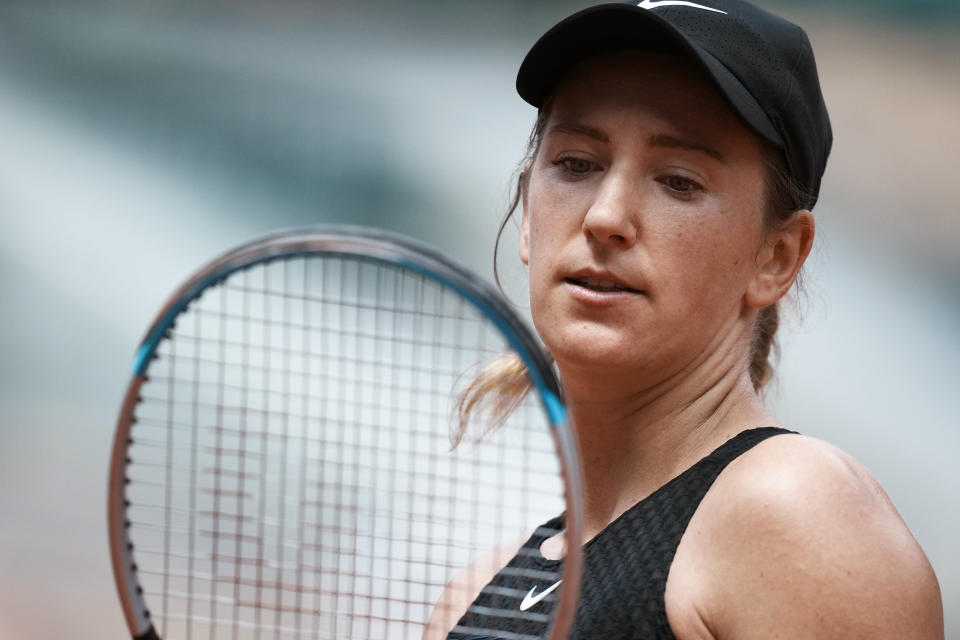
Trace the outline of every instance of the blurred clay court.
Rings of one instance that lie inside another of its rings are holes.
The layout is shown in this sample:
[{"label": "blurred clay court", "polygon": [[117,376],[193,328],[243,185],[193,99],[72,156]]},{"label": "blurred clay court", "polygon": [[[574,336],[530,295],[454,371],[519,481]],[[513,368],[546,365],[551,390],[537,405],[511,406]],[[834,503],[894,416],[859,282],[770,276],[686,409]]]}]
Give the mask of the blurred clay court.
[{"label": "blurred clay court", "polygon": [[[195,268],[226,249],[269,230],[327,222],[368,224],[400,231],[432,243],[490,278],[493,239],[534,114],[515,94],[512,81],[526,47],[553,19],[586,2],[341,2],[123,3],[103,1],[82,3],[7,2],[0,11],[0,453],[0,638],[119,638],[127,634],[114,591],[106,541],[106,476],[113,429],[138,341],[165,297]],[[960,5],[954,0],[797,1],[769,5],[806,27],[815,47],[836,141],[817,209],[818,239],[801,294],[782,329],[782,361],[769,399],[785,423],[804,433],[829,440],[855,455],[879,479],[928,554],[941,582],[948,638],[960,638],[960,568],[955,551],[960,535],[960,421],[955,410],[960,386],[960,209],[955,155],[960,146]],[[523,307],[524,275],[508,241],[500,262],[510,295]]]}]

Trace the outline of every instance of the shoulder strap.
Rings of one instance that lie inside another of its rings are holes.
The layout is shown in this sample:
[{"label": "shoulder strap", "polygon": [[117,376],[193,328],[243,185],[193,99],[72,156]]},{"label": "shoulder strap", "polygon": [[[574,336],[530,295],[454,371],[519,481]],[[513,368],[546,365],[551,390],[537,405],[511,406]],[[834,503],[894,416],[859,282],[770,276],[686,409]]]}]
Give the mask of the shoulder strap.
[{"label": "shoulder strap", "polygon": [[776,427],[762,427],[741,432],[723,444],[702,460],[701,462],[707,461],[718,466],[717,473],[735,459],[756,445],[772,436],[787,433],[794,434],[798,432]]}]

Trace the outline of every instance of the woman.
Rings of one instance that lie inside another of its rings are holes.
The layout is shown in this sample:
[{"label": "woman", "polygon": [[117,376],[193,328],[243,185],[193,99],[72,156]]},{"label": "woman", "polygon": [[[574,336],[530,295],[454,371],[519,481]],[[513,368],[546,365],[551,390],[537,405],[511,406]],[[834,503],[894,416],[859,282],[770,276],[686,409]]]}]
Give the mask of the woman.
[{"label": "woman", "polygon": [[[586,573],[571,638],[943,638],[942,606],[937,581],[927,560],[881,488],[857,462],[831,445],[787,431],[764,407],[758,392],[770,375],[768,357],[777,323],[777,304],[796,281],[814,239],[813,208],[832,140],[809,41],[798,27],[739,0],[645,1],[638,4],[601,5],[566,18],[536,43],[521,66],[517,84],[521,96],[540,110],[518,190],[522,208],[520,258],[528,265],[532,316],[539,334],[556,361],[584,463]],[[450,588],[438,608],[464,612],[448,637],[472,638],[464,629],[487,627],[536,636],[541,630],[497,622],[497,611],[513,604],[482,591],[472,608]],[[528,540],[527,545],[547,558],[562,555],[557,538]]]}]

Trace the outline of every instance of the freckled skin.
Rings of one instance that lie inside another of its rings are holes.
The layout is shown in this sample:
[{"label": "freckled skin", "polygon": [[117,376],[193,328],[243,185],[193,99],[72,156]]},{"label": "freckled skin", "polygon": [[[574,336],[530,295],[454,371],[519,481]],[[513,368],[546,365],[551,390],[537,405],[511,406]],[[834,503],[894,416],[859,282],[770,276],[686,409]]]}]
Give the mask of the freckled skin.
[{"label": "freckled skin", "polygon": [[[739,330],[734,325],[744,312],[742,298],[755,271],[754,260],[762,240],[763,149],[760,142],[744,128],[704,80],[674,60],[648,57],[641,66],[628,59],[587,64],[563,83],[555,96],[544,142],[530,170],[530,179],[525,199],[524,238],[520,256],[529,264],[532,311],[537,328],[558,362],[570,368],[620,376],[626,373],[652,384],[690,363],[725,332]],[[615,309],[595,310],[571,302],[563,286],[563,274],[586,264],[610,269],[645,292]],[[724,155],[723,163],[703,152],[648,144],[658,134],[704,141]],[[554,125],[567,122],[583,124],[607,133],[608,143],[580,135],[550,132]],[[591,164],[591,170],[576,176],[557,161],[571,157]]]}]

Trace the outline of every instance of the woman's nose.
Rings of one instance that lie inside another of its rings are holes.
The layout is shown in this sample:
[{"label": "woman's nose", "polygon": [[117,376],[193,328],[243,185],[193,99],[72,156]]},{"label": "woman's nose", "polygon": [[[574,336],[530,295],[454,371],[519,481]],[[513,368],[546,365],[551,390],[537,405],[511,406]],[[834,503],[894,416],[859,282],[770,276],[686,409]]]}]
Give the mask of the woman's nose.
[{"label": "woman's nose", "polygon": [[635,181],[613,173],[608,173],[596,193],[596,197],[587,211],[583,223],[583,231],[587,236],[602,244],[615,244],[623,248],[628,248],[636,242],[638,236],[639,210],[641,203],[641,195],[635,185]]}]

